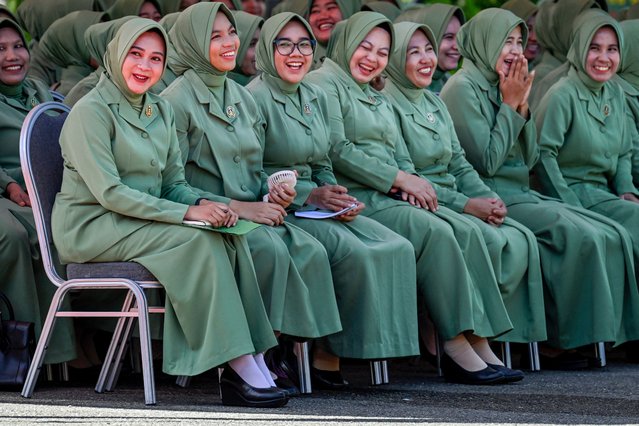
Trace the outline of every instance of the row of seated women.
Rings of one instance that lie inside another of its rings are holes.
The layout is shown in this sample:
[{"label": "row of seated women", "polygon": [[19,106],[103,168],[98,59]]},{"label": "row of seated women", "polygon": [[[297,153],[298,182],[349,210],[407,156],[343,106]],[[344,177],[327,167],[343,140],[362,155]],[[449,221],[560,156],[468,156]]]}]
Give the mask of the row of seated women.
[{"label": "row of seated women", "polygon": [[[639,302],[636,277],[638,192],[633,185],[630,165],[633,136],[623,91],[613,82],[626,38],[638,31],[632,20],[623,29],[601,10],[583,14],[569,54],[569,74],[548,92],[533,116],[527,103],[534,77],[523,54],[528,32],[526,24],[509,11],[488,8],[461,26],[454,43],[464,60],[462,68],[444,84],[440,98],[426,90],[437,72],[439,39],[427,24],[408,21],[395,24],[377,12],[358,12],[333,27],[320,67],[309,74],[319,49],[312,26],[301,16],[287,11],[253,25],[249,40],[261,25],[255,46],[256,68],[262,73],[244,87],[229,78],[242,48],[237,30],[243,17],[217,2],[197,3],[176,15],[169,30],[149,19],[127,17],[90,26],[85,37],[93,58],[101,64],[92,88],[77,98],[59,139],[65,163],[63,183],[53,211],[53,238],[62,262],[136,261],[150,270],[165,287],[167,310],[162,331],[164,372],[192,376],[224,364],[220,384],[223,404],[280,407],[294,391],[284,360],[264,354],[287,337],[313,341],[313,383],[317,388],[342,389],[349,385],[340,373],[340,358],[381,359],[418,355],[433,358],[437,334],[443,342],[443,371],[449,381],[474,384],[497,384],[522,380],[522,372],[505,367],[488,346],[488,338],[509,342],[546,341],[548,360],[567,359],[571,367],[586,367],[588,362],[569,351],[600,340],[617,344],[639,339]],[[34,226],[17,159],[19,127],[28,109],[51,98],[43,82],[26,78],[30,56],[20,27],[11,18],[0,19],[0,86],[3,127],[2,156],[2,259],[8,266],[6,292],[20,304],[21,316],[40,324],[51,293],[38,258]],[[71,324],[60,324],[46,362],[62,362],[76,357]],[[353,208],[331,220],[297,218],[295,212],[320,209],[338,211]],[[266,184],[268,174],[293,169],[297,183]],[[169,66],[175,78],[158,95],[151,93]],[[545,195],[530,189],[529,172],[534,169]],[[378,92],[370,84],[386,72],[385,90]],[[207,227],[184,226],[183,220],[207,221]],[[246,234],[247,221],[261,225]],[[452,21],[455,7],[441,13]]]}]

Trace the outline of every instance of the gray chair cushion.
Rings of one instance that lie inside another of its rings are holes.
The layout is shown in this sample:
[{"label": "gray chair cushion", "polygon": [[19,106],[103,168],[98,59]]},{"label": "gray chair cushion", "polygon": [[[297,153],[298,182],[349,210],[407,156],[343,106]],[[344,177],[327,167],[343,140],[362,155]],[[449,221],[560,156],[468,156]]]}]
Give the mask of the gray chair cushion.
[{"label": "gray chair cushion", "polygon": [[138,263],[134,262],[106,262],[102,263],[91,263],[71,264],[67,265],[67,279],[111,278],[126,278],[135,281],[158,281],[145,267]]}]

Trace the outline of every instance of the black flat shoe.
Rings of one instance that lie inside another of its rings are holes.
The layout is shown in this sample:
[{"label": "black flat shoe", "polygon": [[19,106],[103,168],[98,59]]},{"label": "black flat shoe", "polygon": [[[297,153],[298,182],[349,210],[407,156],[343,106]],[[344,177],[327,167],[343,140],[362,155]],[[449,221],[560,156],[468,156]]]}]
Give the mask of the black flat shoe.
[{"label": "black flat shoe", "polygon": [[289,392],[289,396],[295,396],[300,394],[299,387],[299,375],[297,369],[297,360],[295,354],[281,343],[280,346],[273,348],[266,352],[265,357],[265,362],[270,371],[274,373],[278,378],[274,381],[278,387]]},{"label": "black flat shoe", "polygon": [[278,389],[279,389],[285,393],[287,397],[299,396],[300,392],[298,387],[294,385],[292,381],[285,377],[277,377],[274,381]]},{"label": "black flat shoe", "polygon": [[283,391],[275,387],[267,388],[255,388],[247,383],[231,368],[227,366],[224,370],[220,378],[220,389],[222,402],[224,405],[263,408],[274,408],[283,406],[288,402],[288,398]]},{"label": "black flat shoe", "polygon": [[328,390],[345,390],[350,386],[349,382],[344,379],[340,371],[329,371],[317,369],[311,366],[311,381],[313,388]]},{"label": "black flat shoe", "polygon": [[451,359],[448,355],[444,354],[442,357],[442,369],[446,380],[453,383],[457,383],[475,385],[490,385],[504,383],[505,381],[505,377],[503,373],[488,366],[485,369],[473,372],[465,370]]},{"label": "black flat shoe", "polygon": [[520,381],[524,378],[524,374],[521,370],[513,369],[500,365],[487,363],[488,366],[493,369],[500,372],[504,375],[504,383],[511,383],[515,382]]}]

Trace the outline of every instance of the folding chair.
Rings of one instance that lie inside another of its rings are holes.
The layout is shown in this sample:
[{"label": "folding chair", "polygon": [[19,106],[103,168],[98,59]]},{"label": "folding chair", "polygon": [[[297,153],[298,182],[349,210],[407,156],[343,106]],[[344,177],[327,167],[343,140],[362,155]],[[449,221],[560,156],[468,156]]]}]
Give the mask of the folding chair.
[{"label": "folding chair", "polygon": [[[135,319],[138,320],[143,379],[146,404],[151,405],[156,403],[148,314],[165,312],[163,307],[148,307],[144,289],[162,288],[156,278],[142,265],[132,262],[71,264],[66,267],[67,279],[61,278],[55,268],[51,234],[51,214],[56,195],[61,188],[63,164],[59,142],[60,131],[69,111],[66,105],[56,102],[48,102],[37,106],[26,117],[21,131],[20,142],[21,165],[33,210],[41,253],[48,278],[58,287],[53,297],[22,392],[23,397],[31,397],[45,356],[56,319],[62,317],[118,317],[117,326],[95,389],[98,393],[113,388],[118,375],[120,362]],[[127,293],[122,310],[114,312],[98,311],[65,311],[61,309],[65,297],[71,291],[94,290],[108,290],[125,289]]]},{"label": "folding chair", "polygon": [[59,102],[63,102],[65,98],[65,96],[58,92],[54,90],[49,90],[50,94],[51,94],[54,101]]}]

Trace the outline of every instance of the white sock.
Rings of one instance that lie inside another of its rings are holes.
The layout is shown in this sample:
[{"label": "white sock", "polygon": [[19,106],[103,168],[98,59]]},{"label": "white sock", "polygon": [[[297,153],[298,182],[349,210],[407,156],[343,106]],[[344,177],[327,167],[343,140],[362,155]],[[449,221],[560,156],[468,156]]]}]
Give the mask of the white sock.
[{"label": "white sock", "polygon": [[450,340],[444,342],[444,352],[456,363],[464,369],[471,372],[479,371],[485,369],[487,366],[485,362],[475,352],[465,336],[461,334]]},{"label": "white sock", "polygon": [[243,355],[228,362],[229,366],[246,382],[250,385],[256,388],[267,388],[271,387],[270,383],[265,379],[264,375],[255,361],[253,355]]},{"label": "white sock", "polygon": [[478,337],[479,336],[472,335],[467,338],[473,349],[481,359],[485,362],[491,364],[504,366],[503,362],[496,356],[490,347],[488,342],[486,338]]},{"label": "white sock", "polygon": [[263,353],[260,353],[253,356],[257,365],[267,381],[268,383],[269,381],[270,386],[275,387],[274,378],[272,375],[273,374],[268,368],[265,363]]}]

